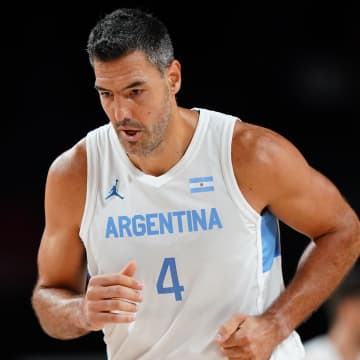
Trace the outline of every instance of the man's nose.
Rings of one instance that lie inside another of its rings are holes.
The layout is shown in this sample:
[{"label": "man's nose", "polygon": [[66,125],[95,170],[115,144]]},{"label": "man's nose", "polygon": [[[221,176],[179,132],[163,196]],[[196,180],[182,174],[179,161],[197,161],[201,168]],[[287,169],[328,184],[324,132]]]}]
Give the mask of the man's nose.
[{"label": "man's nose", "polygon": [[132,117],[131,105],[129,103],[126,99],[116,98],[114,102],[113,103],[113,112],[116,122],[120,122],[124,120],[125,119],[131,119]]}]

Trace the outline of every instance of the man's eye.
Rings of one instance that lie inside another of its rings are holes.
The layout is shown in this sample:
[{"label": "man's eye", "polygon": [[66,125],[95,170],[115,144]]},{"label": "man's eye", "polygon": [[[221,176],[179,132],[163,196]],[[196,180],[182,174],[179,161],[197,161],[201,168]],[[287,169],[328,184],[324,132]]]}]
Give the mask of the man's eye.
[{"label": "man's eye", "polygon": [[141,94],[143,90],[139,89],[132,89],[131,91],[131,95],[140,95]]},{"label": "man's eye", "polygon": [[100,91],[99,93],[101,97],[107,97],[111,96],[110,92]]}]

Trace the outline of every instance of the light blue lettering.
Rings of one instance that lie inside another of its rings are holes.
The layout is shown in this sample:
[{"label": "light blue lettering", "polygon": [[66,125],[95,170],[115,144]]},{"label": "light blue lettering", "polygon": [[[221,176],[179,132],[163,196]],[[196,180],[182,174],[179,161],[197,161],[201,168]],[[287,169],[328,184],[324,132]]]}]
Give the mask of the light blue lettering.
[{"label": "light blue lettering", "polygon": [[208,230],[211,230],[215,225],[219,228],[221,229],[223,226],[220,219],[219,215],[215,207],[210,209],[210,214]]},{"label": "light blue lettering", "polygon": [[188,230],[190,232],[194,231],[193,230],[192,218],[191,214],[192,216],[192,211],[188,211],[190,210],[186,211],[187,218]]},{"label": "light blue lettering", "polygon": [[112,217],[109,217],[107,223],[106,228],[106,232],[105,237],[108,238],[112,236],[113,237],[118,237],[118,234],[114,220]]},{"label": "light blue lettering", "polygon": [[205,231],[211,230],[215,228],[222,229],[223,227],[219,214],[216,208],[204,209],[195,210],[179,210],[171,212],[163,213],[136,214],[131,217],[123,215],[118,217],[117,224],[112,216],[108,216],[105,231],[105,237],[109,238],[113,237],[116,238],[148,236],[152,236],[177,233]]},{"label": "light blue lettering", "polygon": [[132,237],[132,234],[130,229],[131,219],[127,216],[120,216],[118,217],[119,231],[119,235],[120,237],[124,237],[124,230],[126,230],[127,234],[127,236]]},{"label": "light blue lettering", "polygon": [[145,233],[146,235],[146,227],[144,223],[144,216],[142,215],[135,215],[132,219],[132,229],[135,236],[143,236]]},{"label": "light blue lettering", "polygon": [[164,234],[165,232],[165,228],[168,233],[173,233],[174,229],[173,231],[172,214],[171,212],[167,213],[167,219],[165,215],[166,214],[161,213],[157,214],[159,215],[159,232],[160,234]]},{"label": "light blue lettering", "polygon": [[177,216],[178,224],[178,232],[181,233],[184,231],[183,226],[182,218],[184,214],[185,216],[185,211],[176,211],[172,213],[176,218]]},{"label": "light blue lettering", "polygon": [[158,218],[158,214],[154,213],[151,213],[146,215],[146,223],[147,231],[148,235],[156,235],[159,233],[157,229],[156,231],[154,228],[156,226],[156,222],[151,219]]},{"label": "light blue lettering", "polygon": [[207,228],[206,219],[205,209],[202,209],[200,210],[201,214],[199,214],[196,210],[192,210],[192,215],[193,225],[194,231],[198,231],[198,224],[204,230],[208,229]]}]

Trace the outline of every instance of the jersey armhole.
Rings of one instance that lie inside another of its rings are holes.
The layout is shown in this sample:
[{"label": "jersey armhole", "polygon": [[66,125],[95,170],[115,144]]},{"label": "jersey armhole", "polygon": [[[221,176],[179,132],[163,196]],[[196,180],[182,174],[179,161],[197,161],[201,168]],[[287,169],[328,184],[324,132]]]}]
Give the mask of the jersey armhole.
[{"label": "jersey armhole", "polygon": [[232,152],[232,141],[234,129],[237,121],[241,121],[240,119],[234,118],[224,130],[222,140],[222,152],[221,157],[222,169],[224,176],[224,181],[231,198],[236,205],[249,220],[253,222],[257,222],[260,219],[261,215],[257,213],[255,209],[251,206],[245,197],[242,193],[238,185],[233,168],[231,152]]},{"label": "jersey armhole", "polygon": [[95,131],[92,131],[86,135],[86,158],[87,162],[86,183],[86,193],[84,209],[79,234],[81,239],[85,244],[85,240],[88,234],[89,226],[92,220],[94,214],[96,201],[96,196],[98,188],[98,179],[96,165],[98,162],[98,154],[96,150],[97,146],[97,137]]}]

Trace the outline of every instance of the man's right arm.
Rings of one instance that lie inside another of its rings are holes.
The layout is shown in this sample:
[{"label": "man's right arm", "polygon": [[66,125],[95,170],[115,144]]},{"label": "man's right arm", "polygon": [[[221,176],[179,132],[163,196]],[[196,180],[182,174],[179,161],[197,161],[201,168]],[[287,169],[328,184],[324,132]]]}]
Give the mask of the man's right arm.
[{"label": "man's right arm", "polygon": [[42,327],[47,334],[53,337],[64,339],[79,337],[89,332],[84,312],[84,295],[86,287],[87,274],[85,250],[79,235],[79,231],[86,193],[86,155],[84,141],[80,143],[60,156],[51,165],[47,176],[45,194],[45,225],[38,253],[38,279],[32,295],[32,305]]}]

